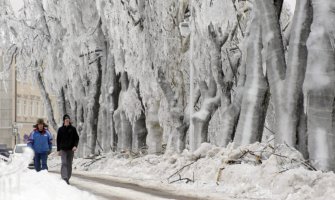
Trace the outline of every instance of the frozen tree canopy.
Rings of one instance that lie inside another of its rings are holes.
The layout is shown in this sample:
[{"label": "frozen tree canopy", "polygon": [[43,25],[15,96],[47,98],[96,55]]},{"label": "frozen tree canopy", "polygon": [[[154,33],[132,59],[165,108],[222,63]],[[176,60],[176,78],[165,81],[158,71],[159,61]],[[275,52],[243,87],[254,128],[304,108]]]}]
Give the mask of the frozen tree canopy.
[{"label": "frozen tree canopy", "polygon": [[80,136],[79,154],[83,156],[112,151],[140,153],[147,149],[148,153],[181,152],[185,149],[196,151],[204,141],[219,146],[225,146],[232,141],[236,147],[260,141],[273,141],[277,144],[286,144],[295,148],[318,169],[331,171],[335,169],[335,63],[334,45],[335,39],[335,2],[331,0],[298,0],[294,13],[290,13],[281,0],[168,0],[122,0],[118,1],[96,0],[23,0],[23,7],[15,13],[9,0],[3,0],[0,4],[0,47],[5,65],[16,63],[20,77],[34,77],[40,88],[48,109],[48,117],[53,127],[57,127],[48,94],[52,92],[58,95],[58,108],[61,114],[69,113],[78,129]]}]

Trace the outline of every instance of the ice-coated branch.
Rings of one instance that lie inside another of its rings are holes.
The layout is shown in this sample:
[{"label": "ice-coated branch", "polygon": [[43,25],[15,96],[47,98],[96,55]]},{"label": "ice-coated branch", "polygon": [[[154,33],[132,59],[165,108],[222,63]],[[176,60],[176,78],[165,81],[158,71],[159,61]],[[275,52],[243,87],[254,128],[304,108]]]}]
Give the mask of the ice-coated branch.
[{"label": "ice-coated branch", "polygon": [[208,27],[208,31],[210,38],[213,42],[215,44],[216,48],[220,49],[225,43],[227,40],[229,35],[229,31],[227,30],[223,33],[222,34],[222,29],[223,28],[219,27],[218,30],[215,30],[214,26],[211,21]]},{"label": "ice-coated branch", "polygon": [[85,53],[79,55],[79,57],[89,56],[90,55],[94,53],[96,54],[103,51],[102,49],[95,49],[95,50]]}]

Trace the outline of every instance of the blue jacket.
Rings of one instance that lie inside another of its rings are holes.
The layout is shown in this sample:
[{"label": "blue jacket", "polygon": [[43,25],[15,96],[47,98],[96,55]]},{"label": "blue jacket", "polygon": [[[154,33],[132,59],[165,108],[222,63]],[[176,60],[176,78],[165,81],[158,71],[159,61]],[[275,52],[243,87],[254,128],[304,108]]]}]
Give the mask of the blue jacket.
[{"label": "blue jacket", "polygon": [[34,129],[31,133],[28,140],[28,146],[32,148],[33,149],[35,153],[45,153],[51,151],[52,147],[52,141],[53,139],[51,133],[46,129],[45,129],[41,132],[38,131],[38,129]]}]

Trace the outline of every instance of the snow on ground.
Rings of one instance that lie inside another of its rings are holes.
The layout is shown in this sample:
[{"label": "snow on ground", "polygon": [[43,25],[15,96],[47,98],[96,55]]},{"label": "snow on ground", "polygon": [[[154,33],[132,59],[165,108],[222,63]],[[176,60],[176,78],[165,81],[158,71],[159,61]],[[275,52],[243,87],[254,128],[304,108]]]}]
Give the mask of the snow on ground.
[{"label": "snow on ground", "polygon": [[79,200],[86,199],[93,200],[97,200],[94,196],[84,191],[81,191],[74,187],[68,185],[58,176],[54,174],[49,173],[46,171],[36,172],[35,170],[31,170],[27,169],[29,162],[33,156],[33,152],[28,149],[21,157],[17,156],[13,160],[9,162],[5,162],[0,159],[0,200],[25,200],[29,199],[40,200],[66,200],[64,199]]},{"label": "snow on ground", "polygon": [[[257,143],[235,149],[231,143],[227,148],[221,148],[205,143],[193,154],[185,150],[182,154],[167,153],[163,155],[155,155],[135,156],[131,154],[110,153],[91,159],[77,158],[74,162],[74,169],[78,172],[89,176],[111,178],[123,182],[133,182],[145,187],[149,187],[197,197],[218,197],[227,196],[234,199],[308,200],[306,199],[321,200],[335,199],[335,176],[333,172],[324,173],[320,171],[308,170],[309,166],[302,158],[300,153],[290,147],[283,145],[274,148],[271,144]],[[33,170],[27,170],[26,168],[32,156],[32,152],[23,154],[23,158],[15,158],[10,163],[0,162],[0,199],[13,200],[30,199],[41,200],[50,199],[54,200],[71,199],[85,199],[96,200],[95,196],[67,185],[62,181],[58,175],[43,171],[38,173]],[[49,162],[49,167],[58,171],[60,164],[60,158],[53,154]],[[180,178],[184,180],[178,182]]]},{"label": "snow on ground", "polygon": [[[226,148],[221,148],[205,143],[198,150],[192,153],[185,150],[182,154],[149,155],[137,157],[126,154],[109,153],[93,159],[76,159],[74,163],[74,167],[77,171],[81,171],[96,176],[106,174],[124,181],[134,182],[146,187],[152,187],[184,194],[187,193],[193,196],[207,194],[230,196],[231,198],[244,199],[306,200],[305,199],[321,200],[335,199],[335,176],[333,172],[324,173],[320,171],[314,171],[308,170],[309,166],[302,158],[301,154],[295,150],[284,145],[275,148],[268,144],[262,144],[258,143],[246,146],[242,148],[234,149],[232,143]],[[59,157],[51,160],[49,165],[56,169],[59,167],[60,162]],[[192,181],[194,176],[194,182],[190,181],[176,181],[180,178],[187,178]],[[181,172],[171,177],[169,177],[179,170]]]}]

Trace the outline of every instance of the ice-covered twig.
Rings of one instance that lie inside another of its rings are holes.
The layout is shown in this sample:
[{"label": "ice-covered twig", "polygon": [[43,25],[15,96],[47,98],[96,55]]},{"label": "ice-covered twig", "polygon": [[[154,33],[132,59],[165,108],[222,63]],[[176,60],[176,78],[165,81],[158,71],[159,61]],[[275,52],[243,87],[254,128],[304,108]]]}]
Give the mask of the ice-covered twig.
[{"label": "ice-covered twig", "polygon": [[179,179],[175,180],[171,182],[169,182],[170,184],[174,183],[178,181],[186,180],[186,183],[193,182],[194,182],[194,172],[193,174],[193,180],[192,180],[189,178],[182,178],[180,174],[177,175],[179,175]]},{"label": "ice-covered twig", "polygon": [[195,163],[198,159],[196,159],[196,160],[186,165],[181,168],[176,172],[171,175],[167,178],[167,179],[169,183],[169,179],[177,174],[180,176],[180,172],[185,168]]}]

